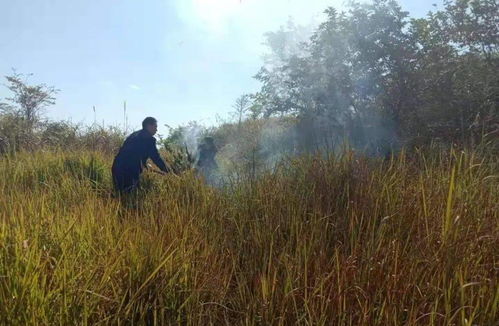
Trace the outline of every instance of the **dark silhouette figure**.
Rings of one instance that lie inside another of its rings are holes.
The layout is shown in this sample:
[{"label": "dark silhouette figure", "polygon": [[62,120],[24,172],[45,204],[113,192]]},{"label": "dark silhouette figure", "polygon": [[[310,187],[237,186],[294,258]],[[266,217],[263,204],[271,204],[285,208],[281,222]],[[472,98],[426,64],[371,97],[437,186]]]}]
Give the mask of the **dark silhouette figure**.
[{"label": "dark silhouette figure", "polygon": [[215,160],[215,156],[217,152],[217,149],[215,145],[212,137],[205,137],[198,147],[197,152],[197,158],[195,166],[196,171],[205,177],[206,181],[211,184],[214,180],[216,173],[218,169],[218,166]]},{"label": "dark silhouette figure", "polygon": [[169,170],[163,160],[162,160],[156,147],[156,140],[153,136],[157,131],[157,120],[151,117],[147,117],[142,123],[143,130],[136,131],[127,137],[114,159],[112,167],[113,182],[115,189],[121,193],[128,193],[137,188],[139,184],[139,176],[150,157],[157,167],[164,173],[168,173]]}]

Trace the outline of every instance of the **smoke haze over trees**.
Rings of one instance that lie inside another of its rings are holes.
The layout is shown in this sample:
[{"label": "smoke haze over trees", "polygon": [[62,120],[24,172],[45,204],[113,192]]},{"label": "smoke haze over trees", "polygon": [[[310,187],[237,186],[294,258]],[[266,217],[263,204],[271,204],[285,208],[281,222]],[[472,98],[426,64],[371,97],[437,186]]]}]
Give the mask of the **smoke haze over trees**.
[{"label": "smoke haze over trees", "polygon": [[425,18],[413,19],[394,1],[377,0],[371,4],[351,3],[347,12],[340,12],[332,8],[327,9],[328,19],[320,25],[308,42],[301,44],[299,50],[284,55],[287,34],[283,31],[269,34],[268,40],[273,56],[280,59],[264,66],[255,77],[262,82],[262,89],[254,96],[256,105],[262,108],[263,116],[288,114],[298,117],[301,142],[308,146],[319,143],[325,138],[348,139],[353,145],[378,150],[382,147],[404,144],[417,145],[437,139],[444,141],[464,143],[489,132],[495,132],[497,127],[499,90],[498,68],[499,16],[497,2],[488,0],[472,1],[447,1],[444,10],[431,13]]}]

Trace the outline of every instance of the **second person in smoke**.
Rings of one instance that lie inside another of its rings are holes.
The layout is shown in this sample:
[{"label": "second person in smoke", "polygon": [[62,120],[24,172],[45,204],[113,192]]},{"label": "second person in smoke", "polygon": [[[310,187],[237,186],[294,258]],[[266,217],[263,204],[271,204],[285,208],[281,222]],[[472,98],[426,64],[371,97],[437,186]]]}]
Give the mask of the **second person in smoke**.
[{"label": "second person in smoke", "polygon": [[197,159],[195,164],[195,168],[197,172],[204,176],[204,177],[208,183],[212,183],[216,175],[218,168],[218,166],[215,160],[215,156],[217,152],[217,149],[215,145],[213,137],[204,137],[203,141],[199,145],[197,149]]},{"label": "second person in smoke", "polygon": [[139,184],[139,177],[145,166],[149,157],[164,174],[170,172],[165,163],[160,156],[156,146],[156,140],[154,137],[157,131],[157,120],[152,117],[146,117],[142,123],[142,129],[134,132],[127,137],[113,161],[112,169],[113,183],[116,190],[123,193],[127,193],[137,188]]}]

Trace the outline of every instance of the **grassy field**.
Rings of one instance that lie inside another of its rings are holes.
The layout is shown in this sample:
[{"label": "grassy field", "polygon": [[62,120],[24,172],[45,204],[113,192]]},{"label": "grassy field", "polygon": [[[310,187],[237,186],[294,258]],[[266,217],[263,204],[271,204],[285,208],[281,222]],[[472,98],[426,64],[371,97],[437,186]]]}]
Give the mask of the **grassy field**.
[{"label": "grassy field", "polygon": [[496,157],[473,152],[431,150],[426,153],[401,154],[385,160],[356,156],[349,152],[336,157],[310,156],[292,160],[257,181],[229,185],[224,190],[206,187],[190,173],[175,177],[144,176],[147,195],[139,194],[140,204],[122,203],[111,195],[109,167],[112,158],[96,153],[47,152],[25,153],[0,159],[0,325],[416,325],[499,325],[499,164]]}]

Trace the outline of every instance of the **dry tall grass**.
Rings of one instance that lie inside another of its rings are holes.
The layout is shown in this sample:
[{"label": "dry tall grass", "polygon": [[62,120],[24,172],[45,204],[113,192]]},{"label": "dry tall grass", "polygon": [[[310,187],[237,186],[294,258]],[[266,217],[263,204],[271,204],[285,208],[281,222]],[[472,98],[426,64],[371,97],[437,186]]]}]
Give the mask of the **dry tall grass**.
[{"label": "dry tall grass", "polygon": [[291,161],[255,182],[232,185],[223,190],[208,188],[190,174],[175,178],[146,178],[149,191],[142,204],[134,208],[126,208],[111,196],[108,170],[110,158],[88,153],[83,155],[68,152],[23,154],[0,160],[0,324],[13,325],[294,325],[497,325],[499,298],[499,187],[497,158],[470,152],[400,153],[389,160],[359,158],[349,152],[337,157],[309,156]]}]

